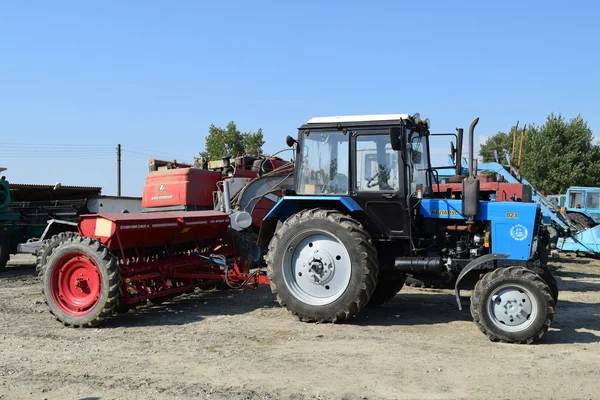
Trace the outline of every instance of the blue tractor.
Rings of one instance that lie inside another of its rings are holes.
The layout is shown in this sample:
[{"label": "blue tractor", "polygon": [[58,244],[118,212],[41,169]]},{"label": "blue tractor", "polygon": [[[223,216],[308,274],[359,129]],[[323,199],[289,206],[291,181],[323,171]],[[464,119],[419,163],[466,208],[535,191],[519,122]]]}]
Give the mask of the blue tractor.
[{"label": "blue tractor", "polygon": [[572,219],[576,219],[579,223],[588,227],[592,227],[598,225],[600,222],[600,188],[596,187],[570,187],[567,191],[564,202],[565,211]]},{"label": "blue tractor", "polygon": [[[458,199],[434,199],[432,188],[433,175],[429,153],[429,122],[418,115],[395,114],[384,115],[313,118],[300,127],[297,139],[288,136],[287,144],[295,149],[294,189],[281,198],[265,218],[259,236],[259,243],[269,245],[265,258],[272,289],[279,303],[302,321],[337,322],[351,319],[366,306],[375,306],[390,300],[402,287],[407,274],[418,277],[443,277],[453,283],[459,309],[462,309],[459,288],[472,288],[470,308],[475,324],[493,341],[516,343],[531,343],[541,338],[552,324],[558,293],[556,282],[546,265],[547,256],[541,233],[541,213],[538,204],[529,203],[480,201],[479,180],[473,175],[463,178],[463,195]],[[477,118],[470,127],[470,160],[473,160],[473,134]]]}]

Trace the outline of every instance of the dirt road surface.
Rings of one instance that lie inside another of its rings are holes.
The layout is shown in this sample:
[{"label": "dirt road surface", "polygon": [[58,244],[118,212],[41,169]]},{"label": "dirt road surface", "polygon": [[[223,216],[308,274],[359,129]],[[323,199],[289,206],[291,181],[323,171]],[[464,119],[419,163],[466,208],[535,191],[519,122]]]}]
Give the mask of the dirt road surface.
[{"label": "dirt road surface", "polygon": [[[82,329],[65,328],[47,312],[36,280],[32,257],[17,257],[0,276],[0,399],[347,399],[445,399],[456,398],[483,399],[502,398],[507,399],[600,398],[600,305],[600,261],[563,256],[555,263],[561,294],[553,327],[539,344],[527,346],[491,343],[472,323],[468,307],[458,312],[452,292],[404,288],[393,300],[381,307],[366,310],[348,324],[309,324],[299,322],[274,302],[267,286],[255,291],[215,291],[190,295],[159,306],[147,306],[113,318],[102,328]],[[463,303],[468,304],[468,293],[464,293]]]}]

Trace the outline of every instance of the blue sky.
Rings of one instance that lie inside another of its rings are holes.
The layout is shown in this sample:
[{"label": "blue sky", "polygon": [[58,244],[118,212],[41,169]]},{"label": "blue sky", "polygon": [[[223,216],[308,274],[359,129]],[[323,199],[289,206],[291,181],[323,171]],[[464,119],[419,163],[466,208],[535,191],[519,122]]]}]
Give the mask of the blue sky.
[{"label": "blue sky", "polygon": [[[262,126],[267,141],[264,151],[272,153],[284,147],[284,137],[312,116],[378,113],[418,113],[432,120],[432,132],[452,132],[457,125],[467,128],[474,116],[481,118],[477,131],[483,137],[508,128],[517,121],[542,123],[550,111],[572,117],[580,113],[596,133],[600,131],[599,98],[600,45],[599,6],[591,1],[474,2],[422,1],[301,1],[220,1],[113,1],[65,2],[56,0],[51,2],[0,2],[0,166],[8,167],[7,179],[22,183],[55,183],[102,186],[105,194],[116,194],[116,144],[123,143],[123,195],[141,195],[150,155],[191,160],[204,146],[204,139],[210,123],[223,126],[233,119],[241,130],[255,130]],[[437,148],[434,153],[443,158],[445,150]]]}]

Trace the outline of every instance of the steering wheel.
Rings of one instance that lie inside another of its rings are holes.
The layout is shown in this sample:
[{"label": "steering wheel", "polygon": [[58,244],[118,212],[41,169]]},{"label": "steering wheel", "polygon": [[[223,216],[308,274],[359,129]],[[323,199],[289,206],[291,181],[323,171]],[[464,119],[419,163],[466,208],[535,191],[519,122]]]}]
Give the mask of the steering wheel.
[{"label": "steering wheel", "polygon": [[378,177],[380,173],[381,172],[377,172],[376,174],[371,177],[371,178],[367,180],[367,185],[366,183],[367,188],[371,188],[379,185],[379,182],[375,183],[372,183],[374,179]]},{"label": "steering wheel", "polygon": [[379,186],[379,190],[383,190],[384,191],[389,190],[393,190],[393,188],[387,183],[389,182],[383,182],[372,183],[375,178],[376,178],[380,175],[381,171],[379,172],[378,172],[372,177],[367,181],[367,188],[371,188],[377,186]]}]

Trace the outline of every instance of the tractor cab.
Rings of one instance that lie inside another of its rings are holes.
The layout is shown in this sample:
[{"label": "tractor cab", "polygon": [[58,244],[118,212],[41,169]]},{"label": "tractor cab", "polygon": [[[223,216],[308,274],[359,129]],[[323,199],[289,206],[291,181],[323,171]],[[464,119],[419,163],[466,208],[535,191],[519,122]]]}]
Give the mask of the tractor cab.
[{"label": "tractor cab", "polygon": [[336,199],[353,201],[373,222],[369,227],[370,234],[375,237],[399,238],[408,236],[410,219],[407,213],[407,202],[430,194],[432,185],[428,138],[429,134],[429,121],[420,119],[419,115],[392,114],[388,115],[374,115],[314,118],[299,128],[295,176],[295,193],[299,196],[314,196],[320,198],[329,198],[332,203]]}]

